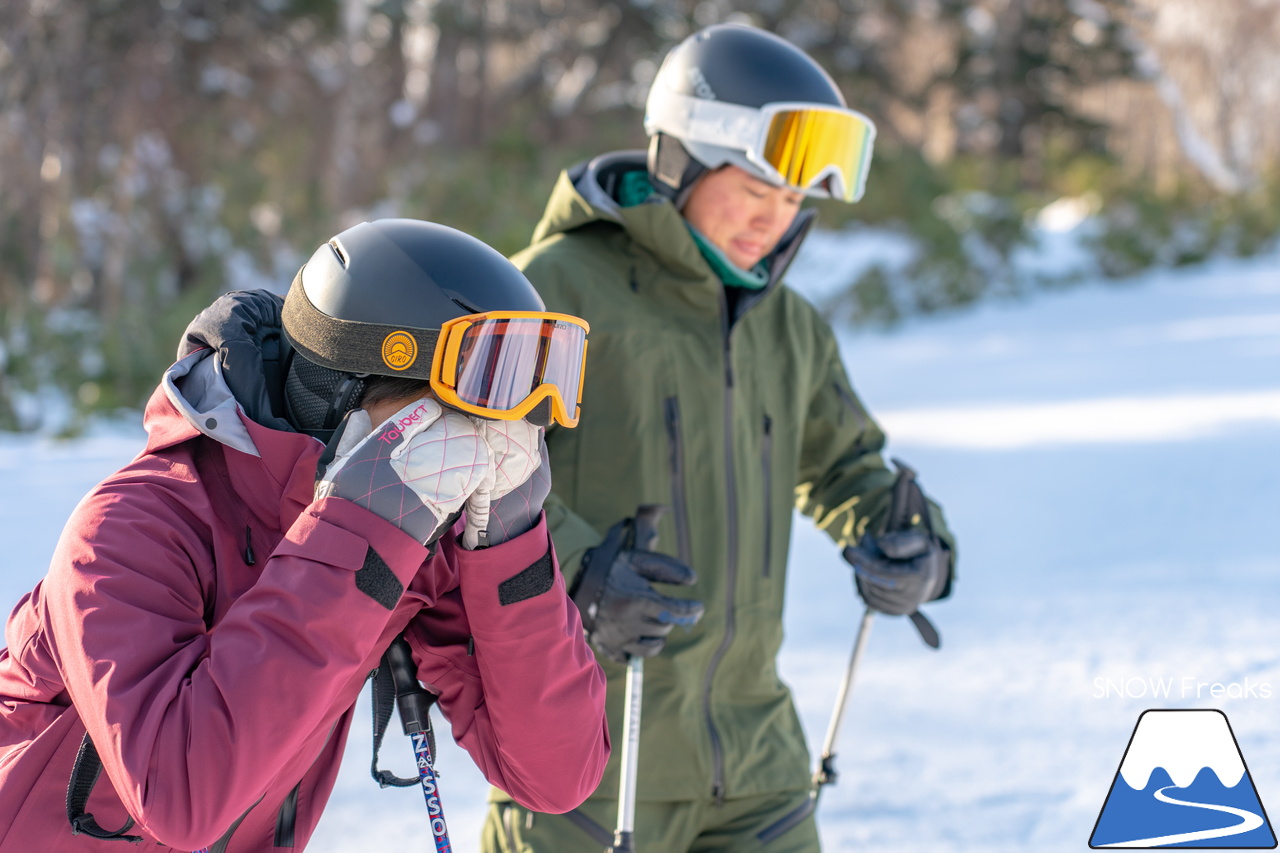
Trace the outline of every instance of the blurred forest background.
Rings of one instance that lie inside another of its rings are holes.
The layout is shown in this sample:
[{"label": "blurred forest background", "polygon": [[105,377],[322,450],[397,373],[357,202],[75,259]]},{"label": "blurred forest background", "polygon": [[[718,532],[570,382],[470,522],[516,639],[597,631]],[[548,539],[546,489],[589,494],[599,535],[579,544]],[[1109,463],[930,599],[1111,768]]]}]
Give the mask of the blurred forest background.
[{"label": "blurred forest background", "polygon": [[185,322],[220,291],[261,285],[282,292],[315,245],[361,219],[398,215],[432,219],[469,231],[509,254],[526,244],[559,169],[599,152],[645,144],[640,118],[646,92],[665,51],[700,26],[727,20],[776,31],[814,55],[840,82],[851,104],[876,120],[880,133],[866,198],[856,206],[823,205],[822,224],[829,228],[878,228],[911,242],[910,263],[866,268],[826,308],[852,322],[890,324],[904,317],[1070,283],[1071,276],[1020,272],[1010,258],[1035,241],[1035,223],[1064,205],[1093,224],[1087,246],[1099,273],[1118,277],[1155,265],[1191,263],[1213,254],[1257,252],[1275,243],[1280,219],[1280,0],[485,0],[8,0],[0,12],[0,430],[76,431],[93,411],[141,405],[170,360]]}]

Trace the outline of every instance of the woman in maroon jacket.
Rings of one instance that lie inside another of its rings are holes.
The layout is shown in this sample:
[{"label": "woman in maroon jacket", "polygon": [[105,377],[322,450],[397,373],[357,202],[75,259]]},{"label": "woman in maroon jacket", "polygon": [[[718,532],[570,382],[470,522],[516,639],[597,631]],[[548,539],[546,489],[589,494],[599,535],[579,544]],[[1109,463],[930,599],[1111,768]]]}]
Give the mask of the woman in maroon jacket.
[{"label": "woman in maroon jacket", "polygon": [[48,575],[18,603],[6,627],[7,649],[0,650],[0,852],[125,850],[120,838],[140,839],[148,850],[261,851],[305,847],[332,789],[359,689],[395,637],[406,637],[419,675],[484,775],[532,810],[564,812],[578,805],[597,785],[608,753],[603,676],[584,640],[577,610],[566,597],[540,509],[550,484],[540,427],[575,421],[586,324],[547,314],[532,287],[499,253],[458,231],[411,220],[383,220],[350,228],[321,247],[298,274],[284,304],[266,292],[228,294],[197,319],[146,410],[147,448],[83,499],[63,532]]}]

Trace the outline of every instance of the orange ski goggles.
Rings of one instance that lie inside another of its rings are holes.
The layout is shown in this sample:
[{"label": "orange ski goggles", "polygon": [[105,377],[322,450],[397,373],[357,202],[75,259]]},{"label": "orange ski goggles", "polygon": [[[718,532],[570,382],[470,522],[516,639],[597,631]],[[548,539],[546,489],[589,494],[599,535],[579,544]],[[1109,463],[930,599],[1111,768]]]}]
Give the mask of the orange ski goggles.
[{"label": "orange ski goggles", "polygon": [[484,417],[506,420],[522,419],[545,401],[549,401],[551,418],[567,428],[578,424],[589,326],[582,318],[551,312],[495,311],[459,317],[442,324],[434,352],[429,384],[440,401],[465,412]]}]

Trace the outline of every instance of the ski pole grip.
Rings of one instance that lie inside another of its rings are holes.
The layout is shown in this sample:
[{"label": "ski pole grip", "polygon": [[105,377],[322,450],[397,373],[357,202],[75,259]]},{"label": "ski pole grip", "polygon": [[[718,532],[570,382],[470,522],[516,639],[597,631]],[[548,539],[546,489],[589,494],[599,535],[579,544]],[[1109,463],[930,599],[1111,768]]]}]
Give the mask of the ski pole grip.
[{"label": "ski pole grip", "polygon": [[911,521],[913,513],[912,500],[912,489],[916,476],[916,472],[900,460],[896,458],[892,460],[897,469],[897,476],[892,487],[890,508],[885,528],[885,532],[908,530],[912,526]]},{"label": "ski pole grip", "polygon": [[384,655],[384,661],[389,668],[395,686],[397,703],[405,734],[409,735],[427,730],[429,709],[433,701],[432,695],[422,687],[417,678],[417,673],[409,645],[403,637],[398,637],[388,648]]},{"label": "ski pole grip", "polygon": [[657,526],[660,519],[667,509],[665,505],[655,504],[647,504],[638,506],[634,521],[634,546],[636,550],[653,551],[656,546],[658,533]]},{"label": "ski pole grip", "polygon": [[[897,477],[892,487],[890,508],[884,533],[911,530],[913,517],[918,513],[926,530],[932,535],[932,525],[930,521],[928,504],[915,481],[916,472],[900,460],[895,458],[891,460],[897,468]],[[925,644],[934,649],[940,648],[940,636],[936,628],[925,615],[917,610],[908,616]]]}]

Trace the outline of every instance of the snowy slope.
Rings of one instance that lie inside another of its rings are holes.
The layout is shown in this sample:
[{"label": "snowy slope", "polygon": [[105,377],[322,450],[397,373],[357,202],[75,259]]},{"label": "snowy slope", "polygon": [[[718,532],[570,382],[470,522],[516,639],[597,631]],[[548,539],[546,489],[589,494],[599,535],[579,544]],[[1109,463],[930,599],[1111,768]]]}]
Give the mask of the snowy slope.
[{"label": "snowy slope", "polygon": [[[960,579],[953,602],[929,608],[944,634],[944,651],[927,653],[905,625],[881,619],[853,700],[841,764],[846,777],[825,796],[820,815],[828,849],[964,851],[1062,851],[1083,849],[1137,716],[1147,707],[1221,707],[1230,717],[1262,797],[1280,796],[1280,742],[1272,732],[1280,680],[1279,629],[1271,616],[1280,588],[1280,559],[1266,536],[1280,507],[1280,435],[1273,400],[1280,395],[1280,258],[1148,275],[1120,287],[1089,286],[1024,303],[988,306],[963,316],[913,324],[892,336],[844,335],[845,355],[855,385],[890,433],[890,451],[917,467],[924,487],[941,500],[960,539]],[[844,650],[828,649],[818,639],[852,618],[826,587],[846,580],[823,539],[801,524],[794,548],[787,670],[801,700],[808,729],[819,738]],[[1242,695],[1246,678],[1272,685],[1269,696],[1212,699],[1213,682]],[[1170,695],[1153,698],[1141,679],[1165,678]],[[1265,403],[1253,408],[1229,402],[1245,396]]]},{"label": "snowy slope", "polygon": [[[943,634],[943,651],[927,651],[902,619],[878,618],[852,695],[839,755],[840,782],[824,793],[818,816],[828,851],[1082,851],[1140,712],[1149,707],[1222,708],[1229,718],[1264,805],[1280,802],[1280,738],[1273,725],[1280,700],[1280,626],[1272,615],[1280,595],[1280,557],[1272,537],[1280,494],[1280,255],[1142,276],[1122,285],[1093,285],[910,324],[894,333],[845,333],[842,342],[854,386],[891,436],[890,452],[918,469],[923,487],[942,502],[960,541],[960,578],[953,601],[927,608]],[[62,522],[82,493],[140,448],[140,430],[130,424],[71,444],[0,435],[0,536],[6,560],[0,576],[0,608],[6,609],[41,576]],[[812,744],[820,744],[860,613],[848,573],[831,544],[801,519],[793,543],[783,675],[795,691]],[[340,784],[311,849],[333,853],[380,849],[426,849],[423,799],[416,789],[380,791],[368,777],[368,730],[355,728]],[[485,789],[467,757],[449,744],[441,757],[441,790],[456,850],[475,850]],[[846,243],[834,235],[817,235],[791,277],[817,298],[839,281]],[[409,745],[391,736],[383,755],[403,776],[410,772]]]}]

